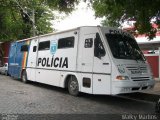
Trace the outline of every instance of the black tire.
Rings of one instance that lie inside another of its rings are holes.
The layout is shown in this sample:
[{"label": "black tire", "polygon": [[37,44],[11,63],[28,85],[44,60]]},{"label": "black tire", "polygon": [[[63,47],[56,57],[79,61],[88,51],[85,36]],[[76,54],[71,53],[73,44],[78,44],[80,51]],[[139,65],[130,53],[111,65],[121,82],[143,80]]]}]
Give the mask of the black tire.
[{"label": "black tire", "polygon": [[5,71],[5,75],[8,76],[8,71]]},{"label": "black tire", "polygon": [[22,78],[22,82],[27,83],[27,74],[25,70],[22,72],[21,80]]},{"label": "black tire", "polygon": [[71,76],[69,79],[68,86],[68,91],[70,95],[77,96],[79,95],[79,87],[78,82],[75,76]]}]

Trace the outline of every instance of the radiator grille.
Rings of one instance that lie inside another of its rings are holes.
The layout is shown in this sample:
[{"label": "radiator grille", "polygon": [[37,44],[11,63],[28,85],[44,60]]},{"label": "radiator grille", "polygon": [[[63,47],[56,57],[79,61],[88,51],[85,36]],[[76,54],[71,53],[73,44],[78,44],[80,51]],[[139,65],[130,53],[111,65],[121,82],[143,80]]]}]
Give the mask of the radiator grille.
[{"label": "radiator grille", "polygon": [[129,71],[134,70],[139,70],[146,71],[147,69],[147,67],[143,66],[139,67],[127,67],[127,68]]},{"label": "radiator grille", "polygon": [[147,74],[147,67],[145,66],[130,66],[126,67],[128,71],[132,74],[136,75],[137,74],[142,74],[140,75],[145,74]]},{"label": "radiator grille", "polygon": [[132,77],[130,78],[134,81],[147,81],[151,79],[148,77]]}]

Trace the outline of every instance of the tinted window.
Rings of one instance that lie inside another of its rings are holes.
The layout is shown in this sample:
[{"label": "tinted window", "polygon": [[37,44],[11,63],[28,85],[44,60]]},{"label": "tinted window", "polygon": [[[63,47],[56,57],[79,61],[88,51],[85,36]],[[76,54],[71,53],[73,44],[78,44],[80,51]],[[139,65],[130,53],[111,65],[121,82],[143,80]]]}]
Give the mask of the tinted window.
[{"label": "tinted window", "polygon": [[94,51],[94,56],[99,58],[104,57],[106,53],[103,45],[99,34],[97,32],[96,37],[94,43],[94,48],[95,46]]},{"label": "tinted window", "polygon": [[138,45],[134,39],[128,36],[119,34],[106,34],[106,37],[110,47],[112,53],[115,58],[122,59],[138,59],[145,60],[145,59],[141,51],[138,46]]},{"label": "tinted window", "polygon": [[39,45],[38,50],[49,50],[50,48],[50,41],[43,41],[45,42],[40,42]]},{"label": "tinted window", "polygon": [[66,38],[62,38],[58,40],[58,49],[65,48],[73,48],[74,46],[74,37],[68,37]]},{"label": "tinted window", "polygon": [[21,48],[21,52],[25,52],[28,51],[28,45],[22,45]]},{"label": "tinted window", "polygon": [[33,46],[33,52],[36,52],[37,46]]},{"label": "tinted window", "polygon": [[91,48],[93,44],[93,38],[87,38],[86,40],[85,38],[85,43],[84,47],[87,48]]}]

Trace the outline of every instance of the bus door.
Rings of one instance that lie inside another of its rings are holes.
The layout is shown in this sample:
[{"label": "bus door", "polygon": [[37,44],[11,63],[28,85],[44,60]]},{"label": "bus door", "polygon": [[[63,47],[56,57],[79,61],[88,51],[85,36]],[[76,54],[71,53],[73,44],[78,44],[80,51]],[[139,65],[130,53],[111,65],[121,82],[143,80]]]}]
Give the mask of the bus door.
[{"label": "bus door", "polygon": [[82,85],[81,90],[81,91],[87,93],[92,93],[92,84],[93,80],[92,82],[93,74],[93,65],[94,49],[94,42],[95,34],[86,34],[88,35],[84,35],[82,39],[82,45],[81,43],[82,47],[81,45],[82,51],[82,56],[80,66],[81,64],[81,70],[82,74],[81,75],[82,80],[81,87]]},{"label": "bus door", "polygon": [[101,38],[99,34],[100,33],[96,33],[96,36],[94,40],[94,52],[93,69],[93,94],[110,94],[111,84],[111,61],[110,61],[108,53],[105,48]]},{"label": "bus door", "polygon": [[27,76],[29,80],[34,81],[36,80],[36,66],[37,52],[38,39],[34,39],[36,40],[31,40],[30,49],[28,59],[27,69],[28,67],[27,72]]}]

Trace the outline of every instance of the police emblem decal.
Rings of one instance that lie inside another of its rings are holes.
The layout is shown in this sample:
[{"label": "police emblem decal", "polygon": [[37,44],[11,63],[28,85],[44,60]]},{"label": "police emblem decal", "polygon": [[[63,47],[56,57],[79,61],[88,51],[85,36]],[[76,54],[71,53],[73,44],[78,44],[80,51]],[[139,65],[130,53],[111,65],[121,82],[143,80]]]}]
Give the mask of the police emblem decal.
[{"label": "police emblem decal", "polygon": [[50,50],[50,52],[53,56],[56,52],[57,48],[57,42],[53,41],[51,41]]}]

